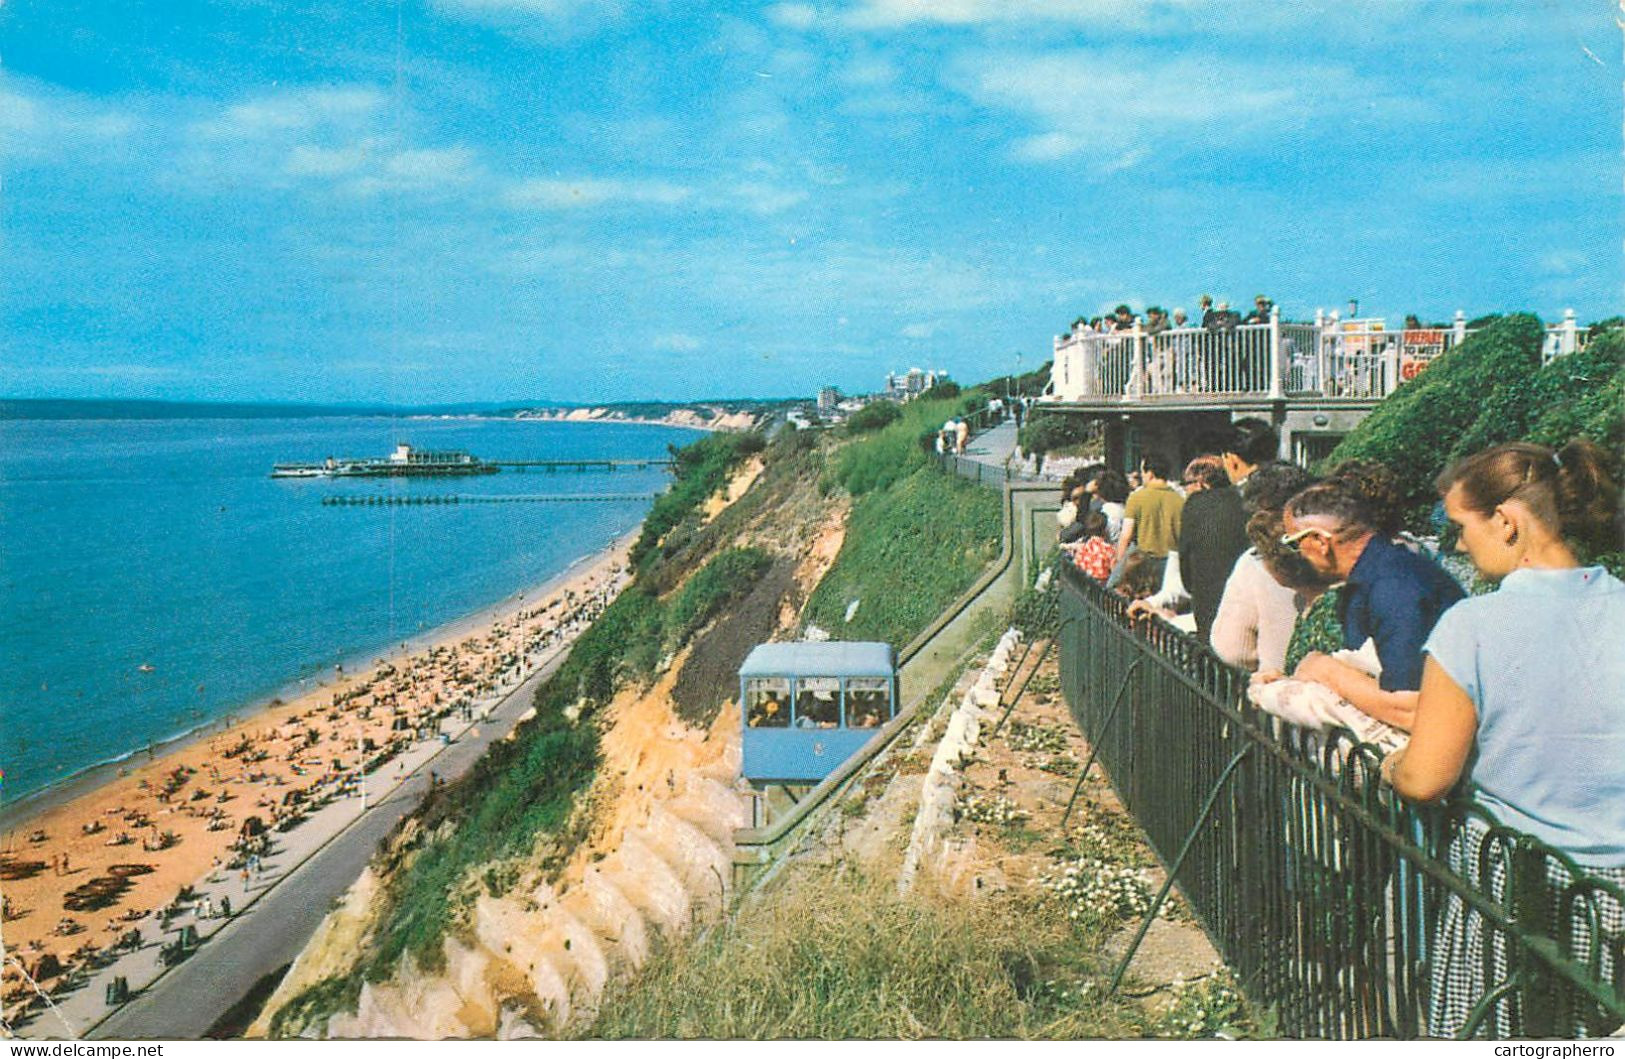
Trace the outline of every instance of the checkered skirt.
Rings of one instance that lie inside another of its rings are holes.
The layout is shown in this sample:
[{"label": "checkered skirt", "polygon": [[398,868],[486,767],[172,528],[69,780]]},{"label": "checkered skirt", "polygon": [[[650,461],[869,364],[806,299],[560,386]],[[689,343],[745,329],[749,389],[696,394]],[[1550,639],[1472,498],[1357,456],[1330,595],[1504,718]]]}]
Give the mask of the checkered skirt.
[{"label": "checkered skirt", "polygon": [[[1508,943],[1507,937],[1455,895],[1449,895],[1437,927],[1432,952],[1428,1012],[1428,1034],[1437,1038],[1455,1038],[1466,1032],[1472,1011],[1490,991],[1508,980],[1514,961],[1532,959]],[[1603,980],[1613,982],[1624,972],[1619,955],[1625,940],[1625,907],[1608,895],[1596,893],[1592,901],[1577,901],[1573,907],[1569,953],[1576,962],[1587,966],[1601,942],[1598,958]],[[1480,853],[1490,829],[1478,818],[1469,818],[1452,841],[1446,859],[1456,874],[1501,907],[1507,907],[1507,858],[1492,854],[1482,866]],[[1516,988],[1497,1001],[1473,1029],[1474,1038],[1501,1039],[1525,1035],[1519,992]],[[1559,1035],[1578,1037],[1605,1037],[1619,1027],[1619,1021],[1578,997],[1571,1025],[1555,1028]],[[1574,879],[1556,858],[1546,860],[1554,921],[1558,913],[1557,901]],[[1587,869],[1586,875],[1625,887],[1625,868]],[[1526,981],[1546,974],[1537,964],[1523,968]],[[1600,932],[1593,930],[1593,917]]]}]

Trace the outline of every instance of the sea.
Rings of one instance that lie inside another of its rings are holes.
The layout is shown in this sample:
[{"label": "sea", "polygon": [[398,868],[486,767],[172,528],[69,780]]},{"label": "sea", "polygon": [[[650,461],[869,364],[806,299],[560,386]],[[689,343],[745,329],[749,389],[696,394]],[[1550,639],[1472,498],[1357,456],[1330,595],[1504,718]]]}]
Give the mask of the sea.
[{"label": "sea", "polygon": [[[421,449],[462,449],[484,459],[656,459],[700,436],[693,430],[633,423],[461,418],[332,417],[271,419],[0,419],[0,783],[7,803],[180,738],[333,678],[336,666],[358,666],[450,623],[533,590],[635,528],[670,477],[663,468],[547,472],[533,469],[448,479],[271,479],[272,463],[339,456],[383,457],[400,441]],[[339,506],[323,498],[610,496],[623,500]]]}]

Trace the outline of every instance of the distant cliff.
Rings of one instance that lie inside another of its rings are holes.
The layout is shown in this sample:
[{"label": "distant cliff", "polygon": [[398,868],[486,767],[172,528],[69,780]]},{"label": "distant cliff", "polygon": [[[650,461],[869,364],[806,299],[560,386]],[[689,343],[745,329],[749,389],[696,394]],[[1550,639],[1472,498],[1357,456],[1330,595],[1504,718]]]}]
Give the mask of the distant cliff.
[{"label": "distant cliff", "polygon": [[715,404],[669,405],[665,404],[612,404],[592,407],[564,407],[531,409],[517,412],[515,418],[573,422],[602,421],[636,422],[719,431],[746,431],[756,427],[766,412],[762,407]]}]

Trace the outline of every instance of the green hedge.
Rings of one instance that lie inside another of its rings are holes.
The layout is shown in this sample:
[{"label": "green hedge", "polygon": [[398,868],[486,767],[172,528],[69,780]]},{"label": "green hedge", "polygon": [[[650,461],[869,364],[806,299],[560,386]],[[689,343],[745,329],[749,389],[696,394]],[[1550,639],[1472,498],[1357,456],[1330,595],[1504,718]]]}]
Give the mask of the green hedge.
[{"label": "green hedge", "polygon": [[1585,349],[1553,360],[1537,376],[1536,415],[1527,435],[1529,440],[1557,447],[1576,437],[1586,437],[1616,455],[1625,450],[1625,327],[1618,326],[1593,338]]},{"label": "green hedge", "polygon": [[1585,350],[1540,365],[1544,327],[1533,315],[1517,314],[1494,319],[1486,328],[1432,362],[1423,373],[1390,396],[1325,459],[1324,467],[1354,458],[1379,460],[1395,472],[1406,497],[1417,513],[1431,507],[1436,498],[1433,482],[1450,462],[1505,441],[1527,438],[1556,445],[1584,435],[1617,452],[1621,439],[1621,356],[1625,332],[1610,331],[1593,340]]}]

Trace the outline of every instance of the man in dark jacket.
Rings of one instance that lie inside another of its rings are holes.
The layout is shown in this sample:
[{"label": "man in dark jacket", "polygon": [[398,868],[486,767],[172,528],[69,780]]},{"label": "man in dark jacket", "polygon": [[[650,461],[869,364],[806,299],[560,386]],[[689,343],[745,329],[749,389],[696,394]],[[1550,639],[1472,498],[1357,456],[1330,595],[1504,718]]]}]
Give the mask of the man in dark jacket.
[{"label": "man in dark jacket", "polygon": [[1265,420],[1255,417],[1246,417],[1232,423],[1219,448],[1223,464],[1231,484],[1239,490],[1258,467],[1277,460],[1280,440],[1278,431]]},{"label": "man in dark jacket", "polygon": [[1192,460],[1185,469],[1182,482],[1187,491],[1178,548],[1181,578],[1190,597],[1199,640],[1207,641],[1225,586],[1236,560],[1247,549],[1246,520],[1240,492],[1232,486],[1219,458],[1208,454]]}]

